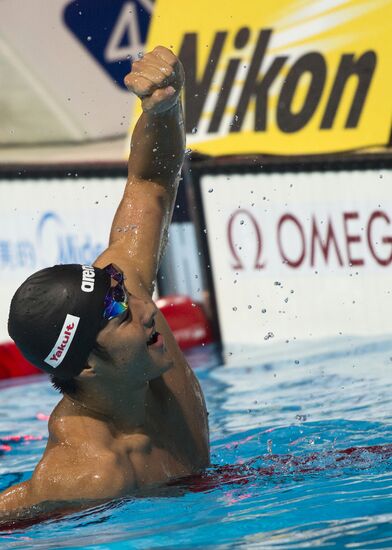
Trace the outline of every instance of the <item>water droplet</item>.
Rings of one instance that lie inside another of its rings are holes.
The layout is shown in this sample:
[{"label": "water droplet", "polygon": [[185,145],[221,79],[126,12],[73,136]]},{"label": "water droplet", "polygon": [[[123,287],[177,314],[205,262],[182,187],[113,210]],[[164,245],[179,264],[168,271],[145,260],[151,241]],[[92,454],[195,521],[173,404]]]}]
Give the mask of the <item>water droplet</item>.
[{"label": "water droplet", "polygon": [[267,310],[264,308],[260,311],[264,314],[264,312],[265,314]]},{"label": "water droplet", "polygon": [[245,223],[244,220],[240,220],[240,225],[243,225]]},{"label": "water droplet", "polygon": [[252,309],[252,305],[248,305],[248,309]]},{"label": "water droplet", "polygon": [[233,311],[237,311],[237,307],[235,305],[232,309]]},{"label": "water droplet", "polygon": [[210,193],[214,192],[213,191],[213,188],[211,188],[207,191]]},{"label": "water droplet", "polygon": [[92,36],[87,36],[87,41],[91,41],[92,40]]}]

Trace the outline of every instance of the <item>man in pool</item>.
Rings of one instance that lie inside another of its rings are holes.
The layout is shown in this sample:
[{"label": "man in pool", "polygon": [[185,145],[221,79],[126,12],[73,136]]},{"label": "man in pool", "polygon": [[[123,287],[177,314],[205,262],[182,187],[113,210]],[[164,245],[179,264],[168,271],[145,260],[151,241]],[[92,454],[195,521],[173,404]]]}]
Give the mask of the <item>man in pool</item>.
[{"label": "man in pool", "polygon": [[47,447],[30,480],[10,488],[0,495],[0,521],[41,515],[52,511],[72,509],[135,493],[196,472],[209,465],[208,421],[204,399],[198,382],[180,350],[164,318],[152,300],[153,288],[173,209],[184,153],[185,140],[180,95],[184,80],[183,67],[174,54],[165,47],[159,46],[134,63],[125,80],[127,87],[141,99],[143,112],[133,133],[125,192],[113,220],[108,248],[98,257],[92,266],[64,265],[44,269],[28,278],[15,293],[10,308],[9,333],[27,359],[51,375],[54,384],[64,395],[51,414]]}]

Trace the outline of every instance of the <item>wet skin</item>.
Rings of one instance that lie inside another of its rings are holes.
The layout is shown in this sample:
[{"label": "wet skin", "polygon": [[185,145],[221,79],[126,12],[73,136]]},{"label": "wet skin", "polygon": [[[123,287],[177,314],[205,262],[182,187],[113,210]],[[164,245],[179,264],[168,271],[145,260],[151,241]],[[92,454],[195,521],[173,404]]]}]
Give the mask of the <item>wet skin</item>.
[{"label": "wet skin", "polygon": [[[77,378],[78,392],[74,395],[65,395],[50,416],[47,448],[31,479],[0,494],[0,524],[10,518],[33,517],[55,510],[73,509],[154,487],[173,479],[195,473],[209,464],[208,418],[202,391],[162,314],[157,309],[151,298],[175,201],[185,147],[185,137],[180,95],[184,80],[184,71],[178,59],[166,48],[159,46],[132,65],[132,70],[125,80],[127,87],[140,98],[143,111],[133,133],[128,168],[128,179],[112,225],[108,247],[93,265],[102,268],[112,263],[117,265],[124,274],[129,296],[129,312],[110,321],[98,335],[97,340],[107,355],[91,352],[86,366]],[[153,345],[147,345],[155,324],[162,337]]]},{"label": "wet skin", "polygon": [[[198,381],[186,361],[161,313],[147,296],[141,299],[131,294],[129,298],[130,311],[110,321],[99,335],[98,341],[107,347],[111,359],[94,366],[94,376],[87,369],[87,385],[93,381],[95,386],[90,400],[65,396],[53,411],[49,423],[49,437],[46,450],[30,481],[21,484],[9,492],[8,499],[19,500],[31,505],[41,501],[44,511],[62,509],[63,504],[75,503],[75,509],[101,501],[131,494],[143,489],[151,489],[172,480],[199,472],[209,464],[208,419],[204,400]],[[163,336],[163,344],[158,341],[156,346],[146,346],[154,326]],[[96,398],[98,391],[102,398]]]},{"label": "wet skin", "polygon": [[116,367],[107,369],[106,376],[115,380],[117,378],[131,387],[136,387],[163,374],[172,366],[173,362],[161,337],[153,345],[148,345],[148,340],[156,331],[155,321],[158,310],[153,302],[136,297],[127,291],[128,303],[128,308],[125,312],[111,320],[98,336],[97,341],[107,351]]},{"label": "wet skin", "polygon": [[[59,454],[67,446],[63,459],[68,461],[74,453],[73,462],[81,465],[71,473],[81,483],[86,472],[90,478],[92,467],[99,479],[103,476],[111,480],[113,496],[128,494],[130,490],[165,482],[171,479],[197,472],[209,464],[207,412],[198,381],[184,359],[162,315],[151,300],[129,294],[129,310],[108,323],[98,336],[98,342],[105,347],[110,356],[110,361],[100,361],[95,367],[93,400],[87,400],[88,408],[80,404],[86,399],[64,398],[54,412],[50,422],[50,439],[49,452],[55,449],[54,467],[58,468]],[[147,345],[147,341],[156,329],[163,335],[154,345]],[[46,461],[44,456],[42,467],[45,483],[48,478],[48,469],[53,460]],[[96,399],[97,393],[102,394],[102,399]],[[37,477],[38,483],[40,476],[38,467]],[[95,400],[98,405],[95,412]],[[92,458],[94,465],[89,463]]]}]

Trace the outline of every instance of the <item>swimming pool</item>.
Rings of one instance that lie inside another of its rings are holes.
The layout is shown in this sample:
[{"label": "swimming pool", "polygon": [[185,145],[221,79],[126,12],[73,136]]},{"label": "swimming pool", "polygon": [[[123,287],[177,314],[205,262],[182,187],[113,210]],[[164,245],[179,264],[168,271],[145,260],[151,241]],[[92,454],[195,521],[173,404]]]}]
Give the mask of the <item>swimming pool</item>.
[{"label": "swimming pool", "polygon": [[[221,367],[219,356],[213,346],[193,350],[189,356],[190,363],[195,367],[205,393],[209,412],[213,467],[201,477],[188,479],[154,497],[124,499],[58,520],[51,520],[22,530],[1,532],[1,548],[87,548],[92,550],[111,548],[271,548],[275,549],[328,548],[392,548],[392,428],[391,424],[392,360],[392,342],[384,339],[342,341],[337,339],[296,347],[294,351],[283,346],[263,355],[259,350],[245,350],[233,358],[231,366]],[[36,378],[33,382],[22,386],[2,387],[0,396],[0,490],[29,477],[46,444],[47,424],[45,419],[59,397],[44,378]]]}]

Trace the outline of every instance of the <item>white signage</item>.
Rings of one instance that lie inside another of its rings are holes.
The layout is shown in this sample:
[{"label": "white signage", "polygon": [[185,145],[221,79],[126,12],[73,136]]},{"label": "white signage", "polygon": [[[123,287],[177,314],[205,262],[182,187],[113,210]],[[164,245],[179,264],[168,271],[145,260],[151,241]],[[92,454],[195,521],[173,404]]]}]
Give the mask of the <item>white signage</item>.
[{"label": "white signage", "polygon": [[391,333],[392,289],[392,171],[383,170],[227,175],[204,175],[200,182],[221,335],[227,350],[250,346],[265,346],[275,342],[287,342],[335,336],[382,335]]},{"label": "white signage", "polygon": [[0,61],[2,80],[0,95],[2,114],[0,122],[0,144],[71,143],[120,137],[126,134],[128,116],[136,98],[127,91],[122,82],[125,75],[131,68],[131,58],[135,58],[144,48],[144,40],[153,3],[147,0],[115,1],[96,0],[92,2],[72,0],[1,0],[0,5]]},{"label": "white signage", "polygon": [[72,177],[68,179],[36,180],[0,180],[0,217],[1,221],[0,242],[0,342],[9,339],[7,328],[9,305],[15,290],[29,275],[42,268],[57,264],[74,263],[90,265],[108,245],[110,230],[115,211],[121,199],[126,182],[126,178],[79,178]]},{"label": "white signage", "polygon": [[76,333],[80,318],[71,314],[67,314],[66,318],[63,325],[58,338],[53,348],[45,359],[44,361],[49,365],[54,368],[58,367],[61,364],[67,353]]}]

